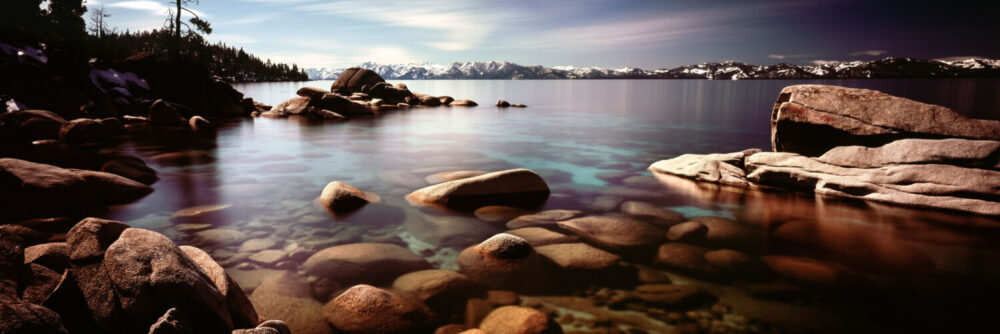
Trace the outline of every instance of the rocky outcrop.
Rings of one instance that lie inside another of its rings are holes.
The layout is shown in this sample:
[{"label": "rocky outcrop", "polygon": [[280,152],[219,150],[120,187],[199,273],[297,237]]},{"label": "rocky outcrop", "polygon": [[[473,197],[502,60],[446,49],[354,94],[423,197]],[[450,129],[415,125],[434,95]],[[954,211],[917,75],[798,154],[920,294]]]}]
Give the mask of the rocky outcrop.
[{"label": "rocky outcrop", "polygon": [[414,203],[436,205],[454,209],[471,211],[487,205],[503,205],[528,209],[537,207],[544,203],[550,192],[549,188],[543,179],[532,171],[525,169],[510,170],[490,173],[478,176],[441,183],[415,191],[407,195],[407,199]]},{"label": "rocky outcrop", "polygon": [[873,168],[856,168],[835,166],[816,159],[790,153],[760,153],[747,158],[748,180],[754,183],[813,192],[826,196],[854,198],[918,207],[955,210],[987,215],[1000,215],[1000,171],[981,169],[939,164],[889,165]]},{"label": "rocky outcrop", "polygon": [[82,170],[60,168],[55,166],[2,157],[0,164],[0,197],[5,199],[0,204],[0,211],[16,216],[32,217],[41,214],[51,215],[55,212],[68,212],[73,210],[90,209],[111,205],[129,203],[149,194],[152,190],[149,186],[114,174]]},{"label": "rocky outcrop", "polygon": [[[684,155],[652,164],[649,169],[655,173],[677,176],[702,182],[741,188],[780,188],[814,193],[829,197],[852,198],[913,207],[952,210],[984,215],[1000,216],[1000,130],[1000,122],[966,118],[947,108],[922,103],[869,90],[817,85],[798,85],[783,89],[772,115],[772,138],[775,152],[746,151],[726,154]],[[672,239],[694,237],[692,226],[672,232]]]},{"label": "rocky outcrop", "polygon": [[[0,225],[0,302],[0,331],[22,333],[109,333],[132,332],[169,333],[228,333],[236,329],[254,329],[260,322],[258,315],[241,289],[211,257],[199,249],[187,246],[179,247],[164,235],[152,231],[132,228],[123,223],[88,217],[73,226],[67,234],[65,243],[39,244],[40,238],[30,229],[14,225]],[[46,266],[66,266],[61,275]],[[11,274],[16,275],[17,280],[8,280]],[[24,248],[31,249],[25,257]]]},{"label": "rocky outcrop", "polygon": [[837,146],[857,145],[870,147],[883,145],[896,140],[907,138],[921,138],[938,139],[948,137],[972,139],[1000,140],[1000,121],[969,119],[945,107],[918,102],[872,90],[820,85],[797,85],[784,88],[780,93],[772,112],[772,144],[775,152],[791,152],[815,157]]}]

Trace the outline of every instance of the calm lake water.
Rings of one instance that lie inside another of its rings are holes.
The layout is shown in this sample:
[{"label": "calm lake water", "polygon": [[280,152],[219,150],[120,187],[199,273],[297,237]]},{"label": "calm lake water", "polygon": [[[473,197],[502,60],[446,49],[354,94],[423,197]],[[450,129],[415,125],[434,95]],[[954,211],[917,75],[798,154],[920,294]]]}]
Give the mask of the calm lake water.
[{"label": "calm lake water", "polygon": [[[315,247],[362,241],[397,242],[425,256],[437,267],[456,270],[455,257],[470,242],[502,230],[502,224],[450,230],[446,226],[485,224],[468,215],[440,213],[412,207],[402,196],[427,185],[426,175],[449,170],[493,171],[526,167],[540,173],[554,192],[543,209],[577,209],[589,214],[617,213],[620,201],[639,200],[681,212],[688,216],[730,217],[754,232],[755,255],[787,255],[819,261],[837,269],[838,279],[827,285],[732,281],[705,281],[665,271],[675,283],[702,285],[739,315],[762,323],[760,331],[819,332],[880,332],[961,326],[984,321],[997,310],[995,295],[1000,276],[1000,221],[988,218],[853,202],[824,200],[801,194],[748,194],[706,189],[682,180],[662,179],[658,185],[645,169],[650,163],[685,153],[733,152],[749,148],[770,149],[770,111],[780,89],[796,83],[820,83],[873,89],[930,103],[945,105],[975,118],[1000,119],[1000,80],[884,80],[806,81],[602,80],[561,81],[403,81],[412,91],[478,101],[479,107],[415,108],[342,123],[314,123],[293,119],[249,119],[220,124],[215,136],[155,134],[123,144],[121,148],[151,162],[161,175],[153,194],[135,203],[117,208],[109,215],[138,226],[157,230],[180,242],[206,247],[248,291],[266,278],[297,269],[301,259],[273,266],[249,265],[239,247],[246,238],[272,238],[276,250],[293,243]],[[333,216],[313,202],[325,185],[335,179],[380,196],[382,200],[347,216]],[[292,97],[301,86],[330,87],[331,80],[303,83],[256,83],[235,85],[248,96],[270,105]],[[213,226],[171,223],[169,217],[177,210],[202,205],[229,205],[214,216]],[[240,231],[231,239],[201,237],[197,232],[219,227]],[[622,320],[620,326],[658,332],[665,328]],[[497,99],[526,104],[528,108],[494,108]],[[545,300],[567,312],[575,306],[552,297]],[[184,159],[161,154],[180,150],[191,154]]]}]

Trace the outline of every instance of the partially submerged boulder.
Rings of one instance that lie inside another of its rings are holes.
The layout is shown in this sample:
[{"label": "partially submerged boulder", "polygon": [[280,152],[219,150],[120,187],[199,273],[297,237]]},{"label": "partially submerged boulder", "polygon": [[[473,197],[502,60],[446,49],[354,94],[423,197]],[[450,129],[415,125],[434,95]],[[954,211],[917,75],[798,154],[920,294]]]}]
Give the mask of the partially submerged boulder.
[{"label": "partially submerged boulder", "polygon": [[793,85],[785,88],[781,91],[772,111],[772,142],[775,152],[792,152],[810,156],[818,156],[837,146],[857,145],[864,146],[880,146],[899,139],[908,138],[924,138],[933,139],[949,137],[971,139],[1000,140],[1000,121],[972,119],[963,116],[948,108],[919,102],[871,90],[822,85]]},{"label": "partially submerged boulder", "polygon": [[478,176],[446,182],[420,189],[411,193],[406,197],[412,202],[443,206],[448,208],[471,211],[483,206],[492,205],[504,205],[528,209],[540,206],[544,203],[550,192],[549,188],[543,179],[532,171],[525,169],[515,169],[485,174]]},{"label": "partially submerged boulder", "polygon": [[356,92],[362,92],[362,88],[366,85],[370,86],[379,83],[385,83],[384,79],[375,72],[368,69],[355,67],[345,70],[332,85],[330,90],[334,92],[344,91],[348,94]]},{"label": "partially submerged boulder", "polygon": [[653,172],[673,175],[703,182],[716,183],[722,185],[737,187],[747,187],[746,173],[743,167],[745,157],[761,151],[756,149],[724,154],[685,154],[671,159],[658,161],[652,164],[649,168]]},{"label": "partially submerged boulder", "polygon": [[334,181],[327,184],[323,190],[319,198],[320,202],[325,206],[337,213],[353,211],[362,207],[370,202],[367,195],[364,192],[342,182],[338,181]]},{"label": "partially submerged boulder", "polygon": [[56,212],[66,212],[76,209],[85,209],[132,202],[152,192],[152,188],[146,185],[114,174],[82,170],[60,168],[55,166],[8,158],[0,158],[0,193],[0,197],[5,199],[0,204],[0,211],[16,216],[52,215]]},{"label": "partially submerged boulder", "polygon": [[426,311],[395,292],[368,285],[357,285],[348,289],[325,305],[323,311],[324,318],[340,333],[351,334],[372,334],[418,332],[427,325],[428,316]]},{"label": "partially submerged boulder", "polygon": [[541,277],[547,270],[545,263],[528,242],[522,238],[504,233],[500,233],[476,245],[466,248],[459,254],[458,263],[462,273],[478,283],[493,289],[509,289],[521,291],[541,291],[545,282],[525,278],[532,277]]}]

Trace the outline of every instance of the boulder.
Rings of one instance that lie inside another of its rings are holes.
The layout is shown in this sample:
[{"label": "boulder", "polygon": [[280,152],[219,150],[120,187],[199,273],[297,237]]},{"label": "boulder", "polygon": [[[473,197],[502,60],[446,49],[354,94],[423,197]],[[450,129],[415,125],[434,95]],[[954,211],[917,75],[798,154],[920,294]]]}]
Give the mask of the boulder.
[{"label": "boulder", "polygon": [[723,154],[685,154],[671,159],[658,161],[652,164],[649,168],[652,172],[673,175],[698,181],[742,188],[749,187],[744,168],[744,158],[761,151],[756,149],[746,150],[746,151]]},{"label": "boulder", "polygon": [[498,100],[496,104],[497,107],[509,107],[511,104],[507,101],[500,99],[502,100]]},{"label": "boulder", "polygon": [[[301,96],[286,100],[276,105],[264,114],[272,115],[272,117],[284,117],[290,115],[300,115],[306,113],[311,101],[310,97],[301,97]],[[262,116],[268,117],[266,116],[262,114]]]},{"label": "boulder", "polygon": [[478,106],[478,104],[471,100],[462,99],[464,100],[456,100],[447,105],[454,106],[462,106],[473,107]]},{"label": "boulder", "polygon": [[60,274],[46,267],[35,264],[29,264],[27,269],[22,276],[22,282],[20,282],[21,295],[20,296],[21,301],[42,305],[47,300],[50,295],[58,286],[62,278]]},{"label": "boulder", "polygon": [[362,104],[356,103],[338,94],[328,93],[317,99],[313,99],[310,105],[320,109],[328,110],[337,114],[349,117],[372,115],[374,113]]},{"label": "boulder", "polygon": [[[66,242],[69,253],[70,265],[72,280],[64,280],[61,286],[69,282],[74,282],[89,311],[89,319],[83,323],[90,321],[106,331],[121,330],[129,327],[120,309],[116,289],[104,264],[104,258],[105,250],[118,239],[121,233],[130,227],[124,223],[94,218],[86,218],[78,223],[69,230],[66,237]],[[67,287],[64,298],[72,300],[73,291]],[[68,305],[58,305],[62,307],[71,307]]]},{"label": "boulder", "polygon": [[158,126],[159,125],[183,125],[186,123],[179,111],[175,106],[161,99],[158,99],[150,106],[149,113],[147,118],[150,125]]},{"label": "boulder", "polygon": [[504,205],[528,209],[540,206],[544,203],[550,192],[548,186],[542,178],[532,171],[525,169],[514,169],[505,171],[495,172],[473,177],[442,183],[417,190],[407,195],[407,199],[413,202],[424,204],[437,205],[460,210],[473,210],[483,206],[492,205]]},{"label": "boulder", "polygon": [[820,85],[796,85],[783,88],[773,108],[771,119],[772,145],[776,152],[792,152],[810,156],[818,156],[837,146],[857,145],[870,147],[879,146],[903,138],[935,138],[950,137],[972,139],[1000,140],[1000,121],[971,119],[963,116],[950,109],[894,96],[872,90]]},{"label": "boulder", "polygon": [[555,265],[555,280],[560,282],[558,288],[567,289],[574,287],[584,287],[597,284],[603,286],[611,285],[616,286],[635,284],[637,280],[637,270],[633,267],[620,265],[621,258],[619,256],[583,243],[567,243],[553,244],[537,247],[536,251]]},{"label": "boulder", "polygon": [[519,306],[503,306],[492,311],[480,324],[479,329],[487,333],[494,334],[551,334],[562,333],[562,329],[555,321],[551,319],[543,312],[531,308]]},{"label": "boulder", "polygon": [[320,88],[312,87],[308,87],[303,87],[297,90],[296,94],[302,97],[307,97],[311,99],[319,99],[323,97],[322,96],[331,92],[324,90]]},{"label": "boulder", "polygon": [[1000,215],[1000,171],[939,164],[891,165],[874,168],[857,168],[836,166],[811,158],[792,153],[758,153],[747,158],[748,180],[759,184],[795,190],[813,192],[820,195],[834,197],[854,198],[907,206],[953,210],[985,215]]},{"label": "boulder", "polygon": [[155,183],[159,179],[155,170],[147,166],[144,161],[138,158],[130,156],[120,156],[105,162],[101,167],[100,171],[117,175],[148,185]]},{"label": "boulder", "polygon": [[576,218],[581,216],[583,212],[576,210],[547,210],[532,214],[520,216],[507,222],[506,227],[509,229],[516,229],[526,227],[555,227],[557,222]]},{"label": "boulder", "polygon": [[633,254],[654,248],[664,241],[665,232],[651,224],[624,217],[610,216],[589,216],[558,222],[558,226],[578,236],[583,240],[598,247],[620,254],[624,253]]},{"label": "boulder", "polygon": [[407,273],[397,278],[392,284],[392,288],[401,294],[418,301],[428,306],[437,313],[444,315],[443,320],[449,320],[453,316],[463,316],[467,298],[483,298],[486,294],[486,289],[460,273],[447,270],[431,269]]},{"label": "boulder", "polygon": [[422,105],[434,107],[432,106],[439,106],[443,104],[440,98],[433,96],[421,94],[414,94],[420,103]]},{"label": "boulder", "polygon": [[202,250],[198,248],[184,245],[179,247],[211,280],[214,285],[223,296],[225,300],[226,307],[233,322],[234,328],[251,328],[257,326],[259,321],[258,315],[249,299],[240,287],[212,257]]},{"label": "boulder", "polygon": [[747,225],[725,217],[704,216],[690,218],[691,221],[700,223],[706,227],[708,231],[705,235],[705,246],[716,248],[731,248],[752,251],[760,249],[764,245],[763,234]]},{"label": "boulder", "polygon": [[323,190],[319,198],[320,202],[327,207],[336,212],[348,212],[353,211],[362,207],[370,202],[364,192],[342,182],[338,181],[334,181],[327,184]]},{"label": "boulder", "polygon": [[51,243],[47,243],[30,246],[24,249],[24,264],[39,264],[57,272],[63,272],[69,265],[69,257],[66,242],[55,242]]},{"label": "boulder", "polygon": [[311,275],[327,278],[343,285],[351,285],[360,283],[381,284],[388,283],[403,274],[414,271],[429,269],[430,265],[424,258],[403,247],[392,244],[370,243],[358,243],[329,247],[318,252],[309,257],[302,265],[305,271]]},{"label": "boulder", "polygon": [[534,247],[556,244],[576,242],[579,238],[573,235],[568,235],[540,227],[525,227],[506,231],[506,233],[523,238],[527,241]]},{"label": "boulder", "polygon": [[646,221],[656,226],[663,228],[668,228],[679,223],[684,221],[684,216],[680,213],[672,210],[666,209],[650,203],[635,201],[627,201],[621,204],[620,208],[623,214],[636,219]]},{"label": "boulder", "polygon": [[29,143],[36,140],[53,139],[58,139],[61,127],[67,122],[64,118],[52,112],[41,110],[25,110],[16,112],[9,112],[0,114],[0,125],[12,128],[14,135],[19,141]]},{"label": "boulder", "polygon": [[101,122],[91,119],[82,118],[73,120],[63,124],[59,131],[59,139],[67,143],[89,143],[102,141],[108,138],[110,134]]},{"label": "boulder", "polygon": [[109,246],[105,252],[103,264],[117,295],[120,309],[126,320],[118,325],[122,328],[143,328],[154,322],[166,309],[177,308],[203,331],[230,331],[234,328],[232,319],[227,311],[225,298],[205,272],[168,238],[158,233],[146,230],[130,228],[123,231],[117,240]]},{"label": "boulder", "polygon": [[127,130],[124,124],[120,119],[116,118],[103,118],[105,119],[96,120],[104,127],[106,132],[110,135],[119,135],[126,134]]},{"label": "boulder", "polygon": [[867,168],[874,168],[891,165],[912,164],[941,164],[991,169],[1000,169],[1000,141],[948,138],[950,139],[902,139],[877,147],[853,146],[841,146],[833,148],[816,159],[824,163],[844,167]]},{"label": "boulder", "polygon": [[546,282],[529,278],[542,278],[547,269],[543,260],[526,240],[519,237],[504,233],[500,233],[474,246],[466,248],[459,254],[458,261],[460,271],[476,282],[492,289],[509,289],[521,291],[541,291]]},{"label": "boulder", "polygon": [[370,86],[379,83],[384,83],[384,79],[380,77],[377,73],[368,69],[360,68],[350,68],[341,73],[341,74],[331,86],[331,91],[334,92],[344,91],[348,93],[362,92],[362,87],[366,85]]},{"label": "boulder", "polygon": [[439,98],[438,96],[439,104],[442,105],[450,105],[454,100],[455,99],[449,96],[440,96]]},{"label": "boulder", "polygon": [[360,334],[401,333],[418,332],[427,325],[428,316],[425,311],[405,298],[394,292],[367,285],[357,285],[348,289],[325,305],[323,309],[323,317],[340,333],[351,334],[356,333]]},{"label": "boulder", "polygon": [[0,184],[6,185],[0,188],[0,198],[6,199],[0,203],[0,212],[10,213],[11,217],[44,215],[49,216],[74,210],[128,203],[143,197],[153,190],[146,185],[114,174],[82,170],[60,168],[55,166],[8,158],[0,158]]}]

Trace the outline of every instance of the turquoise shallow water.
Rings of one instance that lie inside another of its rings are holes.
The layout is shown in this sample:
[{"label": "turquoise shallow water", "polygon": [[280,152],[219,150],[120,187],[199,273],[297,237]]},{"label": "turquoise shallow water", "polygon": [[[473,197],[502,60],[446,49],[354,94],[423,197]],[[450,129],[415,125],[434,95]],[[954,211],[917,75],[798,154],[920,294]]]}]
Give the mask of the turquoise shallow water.
[{"label": "turquoise shallow water", "polygon": [[[992,292],[1000,275],[1000,221],[987,218],[852,202],[826,201],[799,194],[742,194],[700,189],[684,182],[668,181],[651,187],[625,184],[626,176],[649,176],[646,167],[652,162],[686,153],[732,152],[749,148],[770,149],[770,110],[779,90],[794,81],[598,80],[594,81],[404,81],[412,91],[476,100],[480,107],[417,108],[341,123],[313,123],[295,119],[247,119],[220,124],[214,137],[151,133],[122,145],[123,149],[151,161],[161,176],[154,193],[136,203],[116,208],[110,216],[210,250],[246,288],[283,269],[239,265],[239,242],[207,240],[196,233],[205,227],[180,226],[168,219],[177,210],[200,205],[230,205],[212,221],[213,228],[230,228],[244,232],[244,238],[263,237],[290,244],[399,240],[440,267],[453,270],[456,251],[433,243],[439,233],[420,230],[431,217],[470,219],[469,215],[439,213],[413,208],[402,196],[426,185],[425,176],[447,170],[493,171],[525,167],[540,173],[554,192],[543,209],[577,209],[593,215],[618,211],[617,202],[636,199],[679,211],[689,217],[708,215],[734,218],[766,236],[759,240],[764,254],[789,254],[830,262],[883,284],[837,294],[858,297],[832,301],[807,289],[790,302],[750,299],[737,285],[701,282],[740,313],[799,330],[817,330],[894,328],[893,317],[907,318],[940,311],[933,306],[906,308],[875,321],[853,313],[886,305],[869,303],[872,296],[895,296],[903,291],[914,299],[974,303],[935,292],[939,286]],[[930,103],[943,104],[974,117],[1000,120],[1000,80],[847,80],[821,83],[876,89]],[[383,198],[348,216],[334,216],[313,203],[325,184],[336,179]],[[274,104],[291,97],[302,86],[330,87],[330,82],[241,84],[235,87],[259,102]],[[185,151],[195,158],[185,161],[163,159],[161,153]],[[493,108],[496,99],[527,104],[529,108]],[[831,320],[842,327],[826,327]],[[780,230],[802,233],[769,233]]]}]

